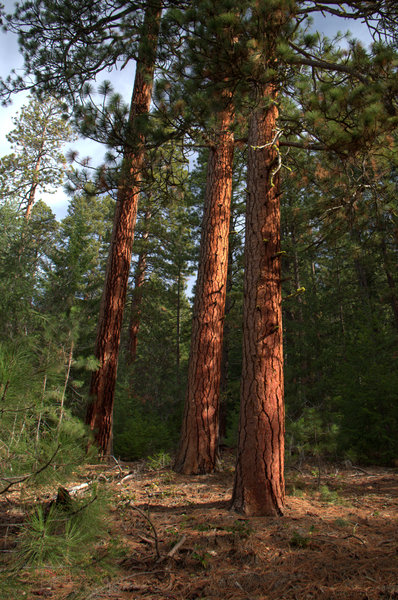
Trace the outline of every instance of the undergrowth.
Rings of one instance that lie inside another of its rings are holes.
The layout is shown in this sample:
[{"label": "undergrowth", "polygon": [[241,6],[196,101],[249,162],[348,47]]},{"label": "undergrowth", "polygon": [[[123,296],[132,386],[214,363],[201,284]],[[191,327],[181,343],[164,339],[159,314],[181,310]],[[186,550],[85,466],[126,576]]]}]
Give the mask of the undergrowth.
[{"label": "undergrowth", "polygon": [[42,566],[46,565],[59,566],[69,566],[88,560],[93,552],[95,543],[106,534],[107,526],[107,499],[103,492],[94,487],[90,496],[78,501],[74,500],[66,506],[58,506],[54,502],[49,506],[39,506],[28,518],[18,539],[16,564],[20,567],[25,566]]},{"label": "undergrowth", "polygon": [[49,574],[70,573],[74,578],[81,577],[85,585],[110,576],[113,572],[118,561],[124,554],[122,546],[117,539],[111,539],[108,533],[110,520],[110,499],[108,494],[102,487],[93,486],[90,492],[80,499],[71,498],[64,504],[59,504],[55,501],[35,507],[27,516],[16,539],[14,548],[0,572],[0,597],[9,600],[19,599],[27,594],[23,591],[28,587],[30,580],[43,582],[44,588]]}]

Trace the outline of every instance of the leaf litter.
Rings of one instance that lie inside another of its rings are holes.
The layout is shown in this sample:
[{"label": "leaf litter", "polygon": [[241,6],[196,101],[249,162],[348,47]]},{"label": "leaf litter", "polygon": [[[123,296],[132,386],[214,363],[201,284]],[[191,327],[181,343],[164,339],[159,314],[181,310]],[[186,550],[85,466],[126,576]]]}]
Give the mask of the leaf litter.
[{"label": "leaf litter", "polygon": [[[211,475],[187,476],[177,474],[165,467],[155,470],[142,461],[137,463],[118,463],[118,468],[98,464],[81,473],[79,483],[101,477],[104,481],[111,499],[111,514],[109,522],[109,539],[97,545],[86,565],[73,568],[45,567],[38,569],[24,567],[14,576],[15,586],[2,596],[0,580],[0,598],[6,600],[13,598],[64,600],[114,599],[119,600],[355,600],[398,600],[398,482],[396,469],[363,469],[323,466],[320,470],[311,466],[286,469],[287,495],[284,516],[247,518],[229,511],[233,480],[233,457],[227,454],[219,471]],[[3,568],[0,575],[7,576],[7,565],[17,541],[23,514],[29,500],[17,490],[0,498],[1,524],[0,545]],[[42,498],[51,496],[50,490],[41,490]],[[38,500],[37,489],[30,502]]]}]

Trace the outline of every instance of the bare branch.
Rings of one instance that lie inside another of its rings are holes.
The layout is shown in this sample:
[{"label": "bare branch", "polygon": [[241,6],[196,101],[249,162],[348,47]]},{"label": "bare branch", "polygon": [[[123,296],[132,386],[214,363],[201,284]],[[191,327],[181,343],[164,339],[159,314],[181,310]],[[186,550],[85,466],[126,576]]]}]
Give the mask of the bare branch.
[{"label": "bare branch", "polygon": [[0,495],[5,493],[13,486],[26,481],[34,477],[49,467],[58,452],[60,448],[60,445],[58,445],[55,451],[48,461],[37,470],[33,473],[22,476],[11,480],[8,478],[2,478],[3,481],[7,481],[7,485],[0,491]]},{"label": "bare branch", "polygon": [[149,516],[149,515],[139,508],[133,505],[129,502],[127,506],[139,513],[147,522],[151,528],[153,533],[153,537],[155,546],[156,555],[158,560],[160,560],[161,556],[159,548],[159,543],[157,531],[154,525]]}]

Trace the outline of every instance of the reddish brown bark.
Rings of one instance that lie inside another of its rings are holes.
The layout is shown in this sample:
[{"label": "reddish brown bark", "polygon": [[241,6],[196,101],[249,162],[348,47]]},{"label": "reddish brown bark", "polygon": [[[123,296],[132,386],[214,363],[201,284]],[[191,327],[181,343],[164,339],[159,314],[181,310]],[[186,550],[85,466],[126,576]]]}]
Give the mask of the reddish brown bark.
[{"label": "reddish brown bark", "polygon": [[232,509],[250,515],[264,515],[281,514],[284,500],[284,416],[281,294],[279,176],[276,170],[278,151],[272,142],[275,138],[278,113],[274,89],[269,85],[263,89],[266,107],[259,107],[252,113],[249,130],[248,169],[245,256],[244,310],[243,336],[243,358],[241,392],[241,405],[237,462],[232,502]]},{"label": "reddish brown bark", "polygon": [[232,109],[227,109],[219,115],[219,137],[216,145],[211,148],[208,163],[199,266],[194,305],[192,331],[187,390],[180,446],[174,467],[176,471],[187,474],[209,473],[215,469],[218,455],[218,442],[220,378],[228,256],[228,241],[232,184],[233,154],[234,141],[233,134],[229,129],[233,120]]},{"label": "reddish brown bark", "polygon": [[130,139],[134,142],[125,151],[121,180],[118,191],[113,230],[105,278],[105,282],[100,311],[95,352],[100,364],[99,368],[92,376],[90,391],[91,401],[87,411],[86,421],[91,430],[95,432],[95,441],[102,456],[110,453],[113,407],[121,329],[125,304],[136,218],[141,175],[145,149],[145,141],[142,129],[137,124],[137,118],[149,112],[153,82],[154,67],[161,12],[161,1],[155,0],[147,9],[136,68],[135,81],[129,117],[130,129]]},{"label": "reddish brown bark", "polygon": [[36,192],[38,185],[38,176],[42,157],[40,153],[35,166],[33,177],[33,181],[31,187],[29,191],[28,201],[25,213],[25,217],[26,221],[30,221],[31,213],[34,203]]},{"label": "reddish brown bark", "polygon": [[38,180],[40,168],[43,156],[44,147],[47,130],[47,125],[45,125],[43,129],[41,142],[39,152],[33,172],[32,184],[29,191],[28,200],[26,209],[25,213],[25,217],[26,221],[29,221],[31,216],[31,212],[34,204],[36,193],[39,181]]}]

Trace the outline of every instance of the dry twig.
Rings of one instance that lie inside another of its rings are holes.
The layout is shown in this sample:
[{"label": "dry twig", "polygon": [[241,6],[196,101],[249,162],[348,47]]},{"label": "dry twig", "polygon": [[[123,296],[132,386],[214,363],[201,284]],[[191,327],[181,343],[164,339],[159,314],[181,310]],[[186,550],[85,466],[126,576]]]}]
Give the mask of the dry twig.
[{"label": "dry twig", "polygon": [[2,478],[2,480],[7,482],[7,485],[0,491],[0,495],[5,493],[13,486],[26,481],[41,473],[43,471],[50,465],[58,452],[60,448],[60,445],[58,445],[55,451],[48,461],[37,470],[35,472],[19,477],[10,479],[8,478]]},{"label": "dry twig", "polygon": [[[144,512],[144,511],[128,502],[127,506],[139,513],[147,522],[149,525],[153,533],[153,537],[156,555],[158,560],[160,560],[161,556],[159,548],[159,543],[157,531],[152,521],[149,516],[150,515]],[[148,508],[148,512],[149,514],[149,510]]]}]

